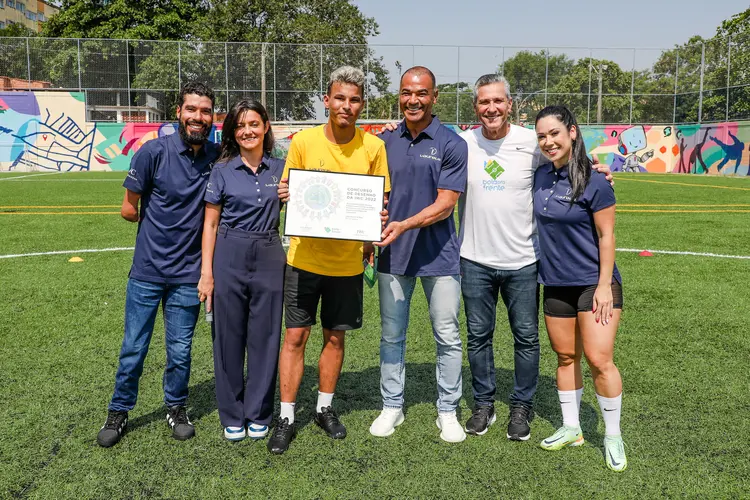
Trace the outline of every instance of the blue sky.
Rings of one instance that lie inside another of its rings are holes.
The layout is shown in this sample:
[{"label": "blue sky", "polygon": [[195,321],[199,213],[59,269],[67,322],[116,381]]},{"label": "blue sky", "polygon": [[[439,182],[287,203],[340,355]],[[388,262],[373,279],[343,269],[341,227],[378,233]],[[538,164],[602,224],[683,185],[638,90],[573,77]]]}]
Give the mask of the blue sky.
[{"label": "blue sky", "polygon": [[[549,47],[553,54],[556,47],[604,47],[608,49],[593,50],[592,57],[615,60],[624,70],[633,67],[633,48],[643,49],[635,52],[635,67],[641,68],[650,66],[662,50],[649,49],[668,48],[684,43],[693,35],[712,37],[722,21],[750,7],[747,0],[670,0],[584,1],[574,2],[479,0],[438,0],[415,2],[407,0],[353,0],[364,14],[375,18],[380,28],[380,35],[370,38],[370,43],[376,45],[403,45],[399,47],[376,47],[377,55],[382,55],[391,74],[396,73],[395,61],[399,61],[404,69],[415,63],[427,65],[437,73],[439,81],[472,81],[482,74],[493,71],[502,61],[521,49],[515,48],[498,49],[470,48],[465,46]],[[564,49],[574,59],[590,55],[588,49]],[[411,45],[456,45],[464,48],[442,47],[411,47]]]}]

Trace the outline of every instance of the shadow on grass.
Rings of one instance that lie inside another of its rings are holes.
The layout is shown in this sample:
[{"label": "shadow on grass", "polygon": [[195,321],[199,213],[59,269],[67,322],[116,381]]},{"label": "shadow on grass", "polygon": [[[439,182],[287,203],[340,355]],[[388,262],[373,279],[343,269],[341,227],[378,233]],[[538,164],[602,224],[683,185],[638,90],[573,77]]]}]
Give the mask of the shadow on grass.
[{"label": "shadow on grass", "polygon": [[[189,390],[188,408],[191,421],[198,421],[205,416],[216,410],[217,408],[215,397],[215,379],[213,378],[203,381],[191,386]],[[141,427],[147,426],[156,421],[161,421],[166,419],[166,407],[162,405],[157,409],[147,414],[142,415],[128,422],[128,426],[131,431]]]},{"label": "shadow on grass", "polygon": [[[346,371],[341,374],[337,385],[334,407],[341,416],[357,411],[378,411],[382,409],[382,398],[380,392],[380,370],[378,365],[361,371]],[[431,363],[410,363],[406,362],[405,414],[413,406],[426,403],[436,405],[437,387],[435,375],[435,365]],[[540,375],[534,402],[535,416],[548,422],[555,428],[563,425],[555,379],[545,375]],[[312,422],[317,399],[318,379],[317,366],[305,365],[303,377],[298,393],[295,416],[298,431]],[[213,377],[190,387],[189,406],[191,420],[196,421],[217,410],[215,395],[215,381]],[[508,404],[507,399],[513,388],[513,371],[505,368],[496,367],[496,400],[495,405],[501,425],[507,424]],[[582,429],[587,440],[598,445],[604,439],[598,428],[599,413],[585,400],[581,405],[580,418]],[[153,412],[138,417],[129,422],[129,427],[133,430],[165,418],[166,410],[163,406]],[[469,409],[474,407],[471,386],[471,373],[468,366],[464,366],[462,371],[463,381],[463,396]],[[273,408],[278,412],[279,395],[277,386]],[[468,419],[469,415],[458,415],[461,421]]]},{"label": "shadow on grass", "polygon": [[[556,429],[562,425],[562,417],[555,378],[540,374],[534,399],[534,408],[535,418],[540,418],[548,422]],[[507,425],[509,408],[508,398],[513,390],[513,371],[505,368],[496,367],[496,388],[495,405],[498,416],[498,423],[505,422]],[[603,439],[603,435],[597,429],[599,417],[597,410],[587,402],[582,401],[580,411],[580,417],[581,427],[586,440],[599,445]],[[469,407],[473,408],[473,402],[471,386],[471,373],[469,367],[464,367],[463,373],[464,387],[464,397]],[[505,421],[501,419],[505,410]],[[501,405],[505,405],[503,410]]]}]

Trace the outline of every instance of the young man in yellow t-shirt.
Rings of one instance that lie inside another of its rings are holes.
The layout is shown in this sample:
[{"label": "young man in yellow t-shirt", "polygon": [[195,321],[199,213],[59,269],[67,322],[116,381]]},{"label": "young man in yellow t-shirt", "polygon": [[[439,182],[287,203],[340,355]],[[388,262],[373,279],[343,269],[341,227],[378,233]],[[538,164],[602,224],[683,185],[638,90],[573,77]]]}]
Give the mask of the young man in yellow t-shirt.
[{"label": "young man in yellow t-shirt", "polygon": [[[286,451],[294,435],[294,406],[304,370],[304,350],[312,327],[316,322],[317,305],[321,302],[320,318],[323,329],[324,343],[319,362],[319,389],[314,421],[333,439],[343,439],[346,435],[346,429],[332,408],[332,399],[343,362],[345,331],[361,328],[363,304],[363,258],[370,258],[373,252],[372,244],[354,241],[293,237],[288,251],[284,293],[286,333],[279,360],[281,407],[279,421],[268,443],[270,453],[280,454]],[[298,132],[292,139],[279,189],[279,198],[285,202],[289,199],[287,179],[289,169],[300,169],[385,176],[385,193],[391,191],[384,141],[357,128],[356,123],[364,104],[363,92],[365,77],[361,70],[345,66],[334,71],[330,77],[324,103],[329,112],[328,124]]]}]

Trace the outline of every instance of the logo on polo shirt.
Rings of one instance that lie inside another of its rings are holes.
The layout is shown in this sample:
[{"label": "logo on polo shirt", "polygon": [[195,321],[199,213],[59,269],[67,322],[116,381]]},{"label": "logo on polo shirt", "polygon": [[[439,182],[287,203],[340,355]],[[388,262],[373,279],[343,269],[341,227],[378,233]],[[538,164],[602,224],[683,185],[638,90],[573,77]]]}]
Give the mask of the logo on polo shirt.
[{"label": "logo on polo shirt", "polygon": [[134,180],[137,180],[137,173],[136,169],[132,168],[128,171],[127,177],[128,177]]},{"label": "logo on polo shirt", "polygon": [[279,181],[278,177],[274,176],[271,176],[272,183],[267,183],[266,182],[265,187],[273,187],[278,186],[278,181]]},{"label": "logo on polo shirt", "polygon": [[438,152],[437,148],[433,147],[430,147],[430,153],[428,154],[420,154],[420,158],[429,159],[434,160],[439,162],[443,160],[440,158],[436,156]]}]

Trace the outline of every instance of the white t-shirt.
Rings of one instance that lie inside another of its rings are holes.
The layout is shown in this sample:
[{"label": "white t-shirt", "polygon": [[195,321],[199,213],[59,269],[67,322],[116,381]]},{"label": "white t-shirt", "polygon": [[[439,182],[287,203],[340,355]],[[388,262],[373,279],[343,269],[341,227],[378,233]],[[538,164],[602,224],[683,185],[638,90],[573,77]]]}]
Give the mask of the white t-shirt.
[{"label": "white t-shirt", "polygon": [[503,139],[489,140],[483,136],[481,128],[465,131],[459,135],[468,143],[468,175],[467,188],[459,199],[461,257],[498,270],[517,270],[538,261],[539,251],[533,214],[533,185],[534,173],[539,165],[541,153],[538,147],[535,131],[511,124],[509,132]]}]

